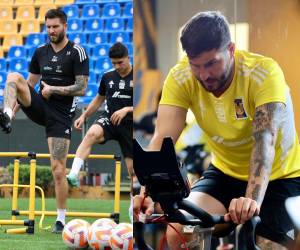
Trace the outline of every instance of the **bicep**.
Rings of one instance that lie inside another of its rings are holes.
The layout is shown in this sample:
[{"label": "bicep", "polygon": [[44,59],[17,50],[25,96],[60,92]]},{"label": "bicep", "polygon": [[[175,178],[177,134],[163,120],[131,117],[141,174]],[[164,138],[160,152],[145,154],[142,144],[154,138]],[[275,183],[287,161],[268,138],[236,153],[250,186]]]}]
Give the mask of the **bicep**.
[{"label": "bicep", "polygon": [[151,150],[159,150],[161,147],[162,142],[163,138],[167,137],[171,137],[173,140],[174,144],[175,144],[183,129],[185,125],[187,110],[183,108],[175,106],[167,105],[160,105],[158,111],[155,130],[154,135],[149,145],[148,149]]},{"label": "bicep", "polygon": [[29,75],[27,79],[28,84],[33,87],[37,84],[41,77],[41,76],[42,75],[38,74],[29,73]]}]

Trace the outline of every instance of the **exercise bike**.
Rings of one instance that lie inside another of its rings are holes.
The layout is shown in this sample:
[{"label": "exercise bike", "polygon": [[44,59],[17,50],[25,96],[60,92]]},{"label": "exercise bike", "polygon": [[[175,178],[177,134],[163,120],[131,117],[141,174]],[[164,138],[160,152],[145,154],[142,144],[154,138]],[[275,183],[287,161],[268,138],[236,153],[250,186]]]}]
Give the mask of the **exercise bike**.
[{"label": "exercise bike", "polygon": [[[153,201],[159,203],[164,213],[159,215],[152,215],[143,222],[148,223],[161,223],[162,219],[166,222],[178,223],[190,226],[193,240],[187,243],[182,242],[182,248],[192,250],[211,250],[211,238],[215,224],[228,224],[227,229],[213,234],[217,237],[224,237],[229,234],[238,226],[232,223],[225,222],[224,216],[211,215],[206,212],[192,203],[186,200],[190,192],[190,187],[185,166],[178,162],[176,156],[172,140],[171,138],[164,138],[160,151],[144,151],[135,138],[133,143],[134,155],[134,171],[141,185],[145,186],[145,194],[151,197]],[[238,250],[259,250],[255,243],[255,229],[260,220],[259,216],[254,216],[251,220],[247,221],[239,230],[237,243],[236,245]],[[139,222],[134,222],[134,232],[135,242],[139,250],[148,250],[153,249],[146,244],[143,233],[143,224]],[[181,211],[185,211],[189,214],[184,213]]]}]

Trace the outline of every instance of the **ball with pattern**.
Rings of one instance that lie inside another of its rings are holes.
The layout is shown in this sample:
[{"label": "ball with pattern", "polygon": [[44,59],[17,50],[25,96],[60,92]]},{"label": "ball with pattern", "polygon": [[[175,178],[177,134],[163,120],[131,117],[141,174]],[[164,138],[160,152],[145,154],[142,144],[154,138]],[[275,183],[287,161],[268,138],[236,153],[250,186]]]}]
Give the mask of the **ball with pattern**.
[{"label": "ball with pattern", "polygon": [[113,228],[111,232],[110,243],[112,250],[133,250],[133,228],[131,224],[127,223],[120,223],[114,228]]},{"label": "ball with pattern", "polygon": [[110,243],[111,229],[115,227],[117,225],[113,220],[106,218],[96,220],[89,229],[88,238],[88,242],[91,248],[95,250],[111,250]]},{"label": "ball with pattern", "polygon": [[87,237],[90,224],[84,220],[80,219],[73,219],[66,224],[62,233],[62,237],[64,242],[68,247],[78,249],[82,249],[87,247],[88,245]]}]

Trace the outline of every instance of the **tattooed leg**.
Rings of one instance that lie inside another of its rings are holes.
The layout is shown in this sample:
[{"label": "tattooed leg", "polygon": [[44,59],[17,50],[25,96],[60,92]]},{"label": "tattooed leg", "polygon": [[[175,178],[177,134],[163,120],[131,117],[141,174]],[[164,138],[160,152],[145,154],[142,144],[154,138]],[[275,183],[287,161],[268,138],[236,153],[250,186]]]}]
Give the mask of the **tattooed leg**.
[{"label": "tattooed leg", "polygon": [[17,97],[17,90],[16,83],[14,82],[7,82],[4,91],[4,106],[5,110],[7,108],[13,109],[15,105]]},{"label": "tattooed leg", "polygon": [[63,138],[49,137],[48,140],[48,144],[51,157],[51,163],[52,171],[55,183],[55,187],[56,199],[57,208],[61,209],[65,209],[66,207],[66,202],[68,194],[68,185],[66,179],[66,163],[70,140]]}]

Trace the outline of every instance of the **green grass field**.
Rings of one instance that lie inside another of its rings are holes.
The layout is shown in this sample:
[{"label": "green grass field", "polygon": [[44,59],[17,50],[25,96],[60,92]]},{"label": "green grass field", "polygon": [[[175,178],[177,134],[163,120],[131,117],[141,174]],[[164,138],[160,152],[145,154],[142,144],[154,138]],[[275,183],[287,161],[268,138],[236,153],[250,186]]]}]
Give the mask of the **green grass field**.
[{"label": "green grass field", "polygon": [[[37,216],[35,220],[35,232],[33,235],[23,234],[6,234],[4,229],[11,228],[17,228],[23,226],[0,226],[0,250],[66,250],[68,249],[64,244],[60,235],[52,234],[50,229],[44,230],[39,228],[40,217]],[[68,199],[68,210],[71,211],[94,212],[113,212],[113,201],[107,200],[73,199]],[[11,219],[11,199],[0,199],[0,219]],[[128,211],[130,201],[121,201],[120,218],[120,222],[129,222]],[[55,199],[46,199],[46,210],[56,210]],[[44,218],[43,227],[50,226],[52,227],[56,217],[51,217],[49,216]],[[19,199],[19,210],[28,210],[28,199]],[[36,210],[41,210],[41,200],[37,198],[36,201]],[[97,218],[83,218],[91,223]],[[20,217],[17,219],[26,219],[26,217]],[[67,220],[68,221],[74,218],[68,217]]]}]

